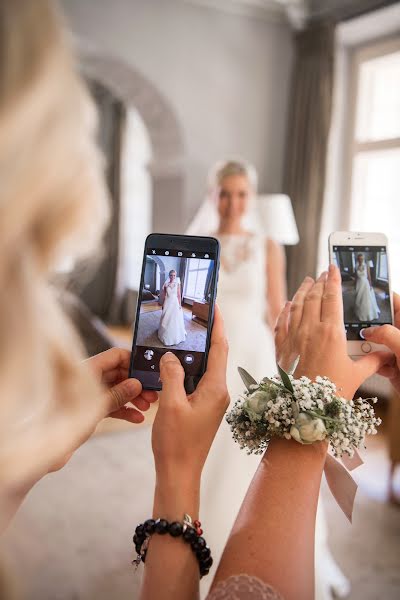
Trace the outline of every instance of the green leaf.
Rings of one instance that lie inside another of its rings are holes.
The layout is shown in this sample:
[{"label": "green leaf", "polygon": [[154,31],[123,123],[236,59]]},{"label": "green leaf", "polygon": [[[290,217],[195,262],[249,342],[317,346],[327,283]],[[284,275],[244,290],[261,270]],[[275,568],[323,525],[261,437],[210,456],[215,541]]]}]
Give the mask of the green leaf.
[{"label": "green leaf", "polygon": [[257,381],[244,369],[242,367],[238,367],[238,371],[247,390],[250,391],[250,386],[253,385],[258,385]]},{"label": "green leaf", "polygon": [[276,387],[286,390],[286,387],[281,384],[276,382],[272,380],[267,377],[264,377],[263,379],[264,383],[265,381],[269,383],[270,385],[274,385]]},{"label": "green leaf", "polygon": [[294,390],[288,374],[277,364],[278,370],[281,378],[284,385],[287,390],[294,394]]}]

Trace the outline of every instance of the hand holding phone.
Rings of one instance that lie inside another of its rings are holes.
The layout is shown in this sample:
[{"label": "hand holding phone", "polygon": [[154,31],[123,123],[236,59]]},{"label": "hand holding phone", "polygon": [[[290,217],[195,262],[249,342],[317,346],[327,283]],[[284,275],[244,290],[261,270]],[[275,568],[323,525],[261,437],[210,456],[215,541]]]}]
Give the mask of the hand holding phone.
[{"label": "hand holding phone", "polygon": [[[214,311],[218,275],[220,250],[218,240],[208,237],[158,234],[152,234],[146,239],[137,308],[130,369],[130,376],[139,380],[146,390],[160,390],[162,386],[160,375],[160,359],[166,352],[171,351],[178,357],[185,371],[185,387],[188,392],[192,392],[206,369]],[[155,291],[161,290],[157,298]]]},{"label": "hand holding phone", "polygon": [[393,358],[389,363],[380,369],[379,374],[389,379],[396,391],[400,394],[400,296],[394,292],[393,296],[394,316],[394,326],[388,325],[377,327],[370,327],[364,331],[364,337],[366,341],[375,344],[383,345],[393,352]]},{"label": "hand holding phone", "polygon": [[393,309],[388,254],[388,244],[387,237],[381,233],[333,232],[329,238],[330,260],[339,268],[342,280],[342,292],[344,312],[344,324],[346,332],[348,352],[351,356],[362,356],[376,350],[383,350],[387,348],[383,345],[364,339],[363,330],[375,325],[393,324]]}]

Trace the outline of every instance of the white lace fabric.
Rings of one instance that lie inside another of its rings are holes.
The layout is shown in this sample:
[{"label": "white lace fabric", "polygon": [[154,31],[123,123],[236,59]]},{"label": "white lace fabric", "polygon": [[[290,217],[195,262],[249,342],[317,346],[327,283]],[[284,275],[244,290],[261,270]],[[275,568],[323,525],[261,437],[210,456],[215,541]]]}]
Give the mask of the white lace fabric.
[{"label": "white lace fabric", "polygon": [[284,598],[273,588],[256,577],[242,574],[232,576],[218,584],[211,593],[207,596],[206,600],[284,600]]}]

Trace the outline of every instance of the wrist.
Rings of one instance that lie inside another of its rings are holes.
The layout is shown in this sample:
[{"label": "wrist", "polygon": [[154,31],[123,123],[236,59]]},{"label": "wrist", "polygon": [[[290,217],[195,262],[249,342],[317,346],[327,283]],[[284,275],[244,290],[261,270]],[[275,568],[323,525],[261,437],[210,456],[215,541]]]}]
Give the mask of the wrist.
[{"label": "wrist", "polygon": [[192,477],[185,478],[179,477],[171,477],[169,478],[157,476],[154,498],[153,515],[154,518],[164,518],[171,521],[177,520],[181,521],[185,513],[190,514],[193,519],[198,519],[199,515],[200,493],[200,477],[196,478]]},{"label": "wrist", "polygon": [[314,442],[310,444],[302,444],[293,439],[278,438],[274,438],[270,441],[269,446],[264,455],[263,460],[267,460],[271,454],[276,452],[280,453],[284,453],[287,458],[291,457],[292,458],[308,460],[315,462],[324,462],[327,454],[329,444],[326,440]]},{"label": "wrist", "polygon": [[[337,396],[341,397],[348,400],[352,400],[358,388],[354,389],[354,386],[351,386],[344,382],[339,380],[338,378],[327,376],[330,381],[336,385]],[[315,381],[318,376],[323,376],[323,373],[316,373],[302,365],[300,361],[293,375],[295,379],[299,379],[300,377],[304,376],[308,377],[311,381]]]}]

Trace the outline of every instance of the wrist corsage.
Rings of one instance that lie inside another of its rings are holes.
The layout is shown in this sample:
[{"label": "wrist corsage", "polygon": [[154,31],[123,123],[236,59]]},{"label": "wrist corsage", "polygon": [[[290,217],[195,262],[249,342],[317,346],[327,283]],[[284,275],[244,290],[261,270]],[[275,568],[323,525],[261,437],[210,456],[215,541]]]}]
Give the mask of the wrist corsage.
[{"label": "wrist corsage", "polygon": [[334,456],[341,457],[346,454],[353,458],[355,450],[363,445],[366,434],[376,434],[381,420],[375,416],[374,408],[369,401],[376,402],[376,398],[364,400],[360,398],[348,401],[338,395],[335,384],[325,377],[317,377],[314,382],[304,376],[297,380],[278,366],[279,375],[271,378],[266,377],[258,383],[243,369],[238,369],[247,390],[243,397],[238,400],[226,417],[232,431],[234,440],[250,454],[262,454],[273,437],[293,439],[302,444],[311,444],[317,441],[328,440]]}]

